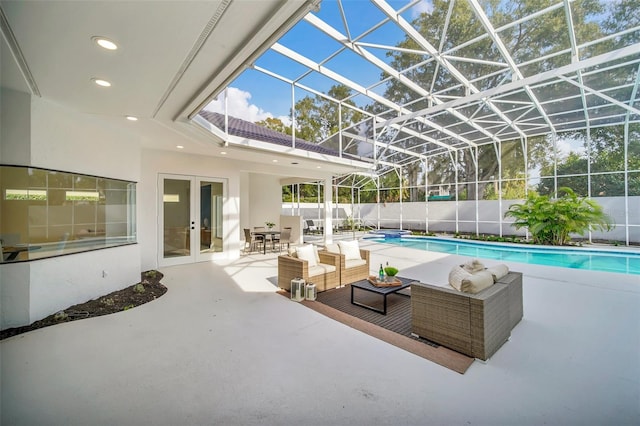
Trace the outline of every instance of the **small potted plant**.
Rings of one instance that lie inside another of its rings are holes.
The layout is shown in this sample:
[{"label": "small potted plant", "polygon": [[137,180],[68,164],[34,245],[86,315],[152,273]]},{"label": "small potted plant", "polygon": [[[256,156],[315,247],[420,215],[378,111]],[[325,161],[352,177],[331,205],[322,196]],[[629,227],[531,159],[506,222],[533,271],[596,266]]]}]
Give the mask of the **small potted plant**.
[{"label": "small potted plant", "polygon": [[396,275],[399,271],[398,269],[392,266],[386,266],[384,269],[385,275],[387,278],[387,282],[391,282],[395,281],[395,277]]},{"label": "small potted plant", "polygon": [[267,221],[268,222],[265,222],[266,227],[267,225],[268,230],[271,230],[275,225],[275,223]]}]

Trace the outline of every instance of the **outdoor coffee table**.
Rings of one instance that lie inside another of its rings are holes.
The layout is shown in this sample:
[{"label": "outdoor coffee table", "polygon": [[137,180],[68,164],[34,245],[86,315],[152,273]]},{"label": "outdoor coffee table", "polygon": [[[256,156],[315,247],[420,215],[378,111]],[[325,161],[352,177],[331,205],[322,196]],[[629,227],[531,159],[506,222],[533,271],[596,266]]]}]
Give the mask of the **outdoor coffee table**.
[{"label": "outdoor coffee table", "polygon": [[[413,279],[399,277],[395,276],[401,281],[401,285],[390,287],[377,287],[367,280],[361,280],[351,284],[351,304],[359,306],[386,315],[387,311],[387,297],[389,294],[396,293],[408,287],[410,287],[411,283],[417,281]],[[379,294],[383,296],[383,309],[381,310],[371,306],[358,302],[354,300],[354,290],[355,288],[374,293]]]}]

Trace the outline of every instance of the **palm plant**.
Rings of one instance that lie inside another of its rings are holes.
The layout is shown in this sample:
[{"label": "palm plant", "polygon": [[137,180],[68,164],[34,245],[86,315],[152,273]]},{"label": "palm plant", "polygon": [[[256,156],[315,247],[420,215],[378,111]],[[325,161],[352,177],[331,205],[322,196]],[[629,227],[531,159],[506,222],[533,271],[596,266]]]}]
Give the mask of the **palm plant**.
[{"label": "palm plant", "polygon": [[539,195],[535,193],[529,193],[527,200],[522,204],[513,204],[503,216],[515,218],[513,225],[517,230],[524,227],[529,229],[535,244],[558,245],[566,245],[571,239],[570,234],[584,235],[587,231],[600,230],[609,231],[613,226],[609,217],[598,203],[591,199],[577,196],[574,191],[565,187],[559,189],[565,195],[554,200],[545,195]]}]

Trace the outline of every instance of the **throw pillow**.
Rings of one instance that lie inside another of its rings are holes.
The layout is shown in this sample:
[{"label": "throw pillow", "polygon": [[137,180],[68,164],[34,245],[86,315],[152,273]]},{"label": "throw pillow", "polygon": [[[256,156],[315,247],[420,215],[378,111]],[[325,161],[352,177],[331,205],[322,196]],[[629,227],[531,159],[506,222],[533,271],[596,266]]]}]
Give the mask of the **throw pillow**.
[{"label": "throw pillow", "polygon": [[358,240],[351,241],[339,241],[338,243],[340,250],[341,254],[345,254],[345,260],[360,260],[361,258]]},{"label": "throw pillow", "polygon": [[462,265],[463,269],[471,273],[473,273],[481,271],[485,269],[485,267],[478,259],[474,259]]},{"label": "throw pillow", "polygon": [[316,263],[318,264],[320,263],[320,259],[317,246],[316,245],[312,245],[314,254],[315,255]]},{"label": "throw pillow", "polygon": [[326,244],[326,246],[325,247],[328,252],[336,254],[340,254],[340,249],[339,245],[335,243],[330,243],[332,244]]},{"label": "throw pillow", "polygon": [[314,248],[315,246],[311,244],[307,244],[296,248],[297,257],[308,262],[309,267],[317,266],[318,263],[316,259],[316,253]]},{"label": "throw pillow", "polygon": [[509,270],[508,266],[503,264],[499,264],[488,268],[486,269],[492,274],[494,281],[495,282],[496,282],[508,274]]},{"label": "throw pillow", "polygon": [[485,270],[472,274],[462,268],[463,267],[456,266],[450,271],[449,278],[449,284],[458,291],[475,294],[489,287],[494,284],[493,275],[489,272]]}]

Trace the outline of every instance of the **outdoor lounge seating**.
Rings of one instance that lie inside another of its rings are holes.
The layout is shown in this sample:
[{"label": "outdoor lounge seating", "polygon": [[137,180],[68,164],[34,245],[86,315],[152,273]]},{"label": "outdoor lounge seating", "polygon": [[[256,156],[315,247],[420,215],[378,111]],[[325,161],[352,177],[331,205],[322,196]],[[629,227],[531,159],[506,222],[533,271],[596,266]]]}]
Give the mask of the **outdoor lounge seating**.
[{"label": "outdoor lounge seating", "polygon": [[[340,241],[336,243],[326,245],[325,250],[330,253],[340,256],[340,285],[342,286],[356,282],[368,278],[370,274],[370,251],[358,248],[357,240],[352,241]],[[357,253],[359,256],[354,255]]]},{"label": "outdoor lounge seating", "polygon": [[[316,286],[317,291],[323,291],[335,288],[340,285],[340,256],[322,251],[318,251],[311,245],[304,245],[291,250],[289,254],[281,255],[278,258],[278,286],[283,289],[290,291],[291,280],[297,278],[301,278],[308,282],[313,282]],[[314,254],[308,254],[309,250]]]},{"label": "outdoor lounge seating", "polygon": [[475,294],[462,292],[449,287],[444,287],[421,283],[412,283],[411,288],[411,316],[412,332],[419,336],[464,354],[483,360],[490,358],[508,339],[512,330],[523,317],[522,289],[522,272],[510,272],[489,287]]},{"label": "outdoor lounge seating", "polygon": [[319,228],[315,225],[314,221],[310,219],[306,219],[308,220],[305,220],[304,233],[307,234],[315,234],[320,232]]}]

